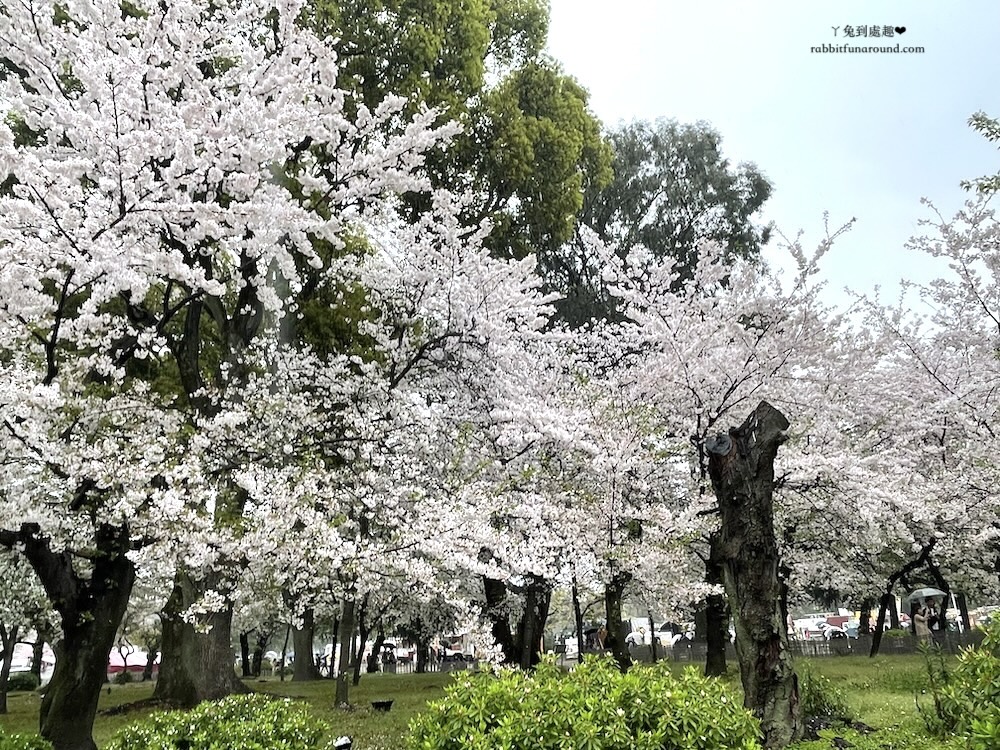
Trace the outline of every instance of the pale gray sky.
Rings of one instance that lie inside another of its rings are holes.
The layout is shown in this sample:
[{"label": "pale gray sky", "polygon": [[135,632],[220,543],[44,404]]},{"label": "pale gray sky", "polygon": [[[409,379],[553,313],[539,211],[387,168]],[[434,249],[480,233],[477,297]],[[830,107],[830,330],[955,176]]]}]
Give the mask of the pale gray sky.
[{"label": "pale gray sky", "polygon": [[[722,134],[724,154],[734,162],[755,161],[776,186],[766,212],[789,237],[804,229],[807,248],[823,237],[822,211],[829,211],[831,228],[856,217],[856,227],[836,244],[824,267],[832,298],[847,299],[835,291],[845,286],[867,293],[878,283],[892,293],[900,276],[926,281],[932,270],[902,245],[919,230],[917,220],[931,215],[919,198],[928,197],[947,215],[958,209],[966,196],[958,182],[1000,170],[1000,151],[966,125],[969,116],[978,109],[1000,117],[1000,0],[964,0],[950,3],[915,0],[860,1],[744,0],[551,0],[550,53],[591,92],[591,108],[607,124],[665,116],[685,122],[707,120]],[[812,53],[811,46],[841,44],[922,46],[924,54]],[[904,34],[879,39],[845,36],[845,26],[906,27]]]}]

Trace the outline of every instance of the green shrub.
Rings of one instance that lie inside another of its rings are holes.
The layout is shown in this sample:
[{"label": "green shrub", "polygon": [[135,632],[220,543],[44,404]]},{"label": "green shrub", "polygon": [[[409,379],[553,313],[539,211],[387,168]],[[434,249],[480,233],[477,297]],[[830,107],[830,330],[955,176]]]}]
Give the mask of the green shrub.
[{"label": "green shrub", "polygon": [[305,705],[286,699],[275,699],[268,696],[252,694],[233,696],[214,702],[207,701],[189,711],[154,712],[146,720],[118,731],[107,746],[107,750],[174,750],[183,746],[190,750],[215,750],[219,748],[231,748],[241,750],[310,750],[316,747],[328,728],[326,724],[313,716]]},{"label": "green shrub", "polygon": [[39,679],[33,672],[14,672],[9,675],[7,686],[8,692],[25,691],[31,691],[37,689],[40,684]]},{"label": "green shrub", "polygon": [[904,629],[889,629],[884,631],[883,638],[891,640],[905,638],[910,635],[909,631]]},{"label": "green shrub", "polygon": [[623,750],[759,750],[759,722],[743,708],[741,699],[719,680],[704,677],[692,666],[680,676],[674,675],[667,664],[636,666],[623,675],[609,656],[586,656],[584,663],[567,673],[550,656],[531,674],[511,669],[464,675],[446,689],[446,698],[434,702],[411,723],[407,746],[411,750]]},{"label": "green shrub", "polygon": [[1000,745],[1000,619],[987,627],[982,641],[978,648],[969,648],[962,651],[955,666],[949,671],[939,649],[924,648],[933,704],[933,710],[917,704],[930,732],[942,738],[955,733],[966,738],[969,750],[996,750]]},{"label": "green shrub", "polygon": [[34,734],[9,734],[4,731],[3,727],[0,727],[0,750],[51,750],[51,744],[46,741],[39,736]]},{"label": "green shrub", "polygon": [[121,685],[130,683],[134,680],[132,673],[125,669],[115,674],[113,680],[114,684]]},{"label": "green shrub", "polygon": [[803,719],[816,717],[849,720],[853,718],[851,710],[848,704],[845,692],[805,662],[796,665],[796,670],[799,680],[800,708]]}]

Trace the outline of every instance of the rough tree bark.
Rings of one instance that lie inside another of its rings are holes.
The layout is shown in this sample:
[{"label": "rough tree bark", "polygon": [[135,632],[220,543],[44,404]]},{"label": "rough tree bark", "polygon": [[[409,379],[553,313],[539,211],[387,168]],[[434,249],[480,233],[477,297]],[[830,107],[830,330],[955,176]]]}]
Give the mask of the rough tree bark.
[{"label": "rough tree bark", "polygon": [[744,705],[760,719],[766,748],[783,748],[802,735],[797,678],[787,640],[785,587],[780,577],[780,560],[773,525],[773,502],[774,460],[789,425],[785,415],[763,400],[742,425],[705,442],[710,455],[709,471],[721,513],[720,548],[724,584],[732,607],[736,636],[735,642],[745,696]]},{"label": "rough tree bark", "polygon": [[311,607],[303,611],[301,627],[292,629],[293,650],[295,655],[293,667],[292,681],[309,681],[322,679],[322,675],[319,670],[313,655],[315,632],[315,624],[314,611]]},{"label": "rough tree bark", "polygon": [[515,647],[514,636],[509,623],[506,604],[507,592],[506,584],[500,580],[483,576],[484,593],[486,606],[484,614],[491,623],[491,633],[495,641],[502,649],[504,656],[503,663],[508,664],[513,664],[517,662],[517,651]]},{"label": "rough tree bark", "polygon": [[625,589],[630,582],[632,577],[630,573],[613,569],[611,580],[605,585],[605,610],[607,634],[604,648],[610,649],[620,669],[625,673],[631,665],[631,658],[625,641],[624,624],[622,618],[622,605]]},{"label": "rough tree bark", "polygon": [[[704,671],[705,676],[724,676],[727,671],[726,646],[729,640],[729,631],[730,609],[724,594],[711,594],[706,597],[705,612],[706,661]],[[710,534],[709,543],[710,550],[706,564],[706,582],[713,585],[723,585],[723,572],[721,556],[721,538],[719,532]]]},{"label": "rough tree bark", "polygon": [[60,618],[62,635],[53,645],[56,661],[51,680],[41,700],[39,715],[40,734],[57,750],[97,750],[92,734],[100,693],[106,680],[107,660],[126,609],[135,579],[135,569],[126,554],[132,547],[128,528],[101,524],[96,530],[92,549],[87,553],[90,571],[85,576],[77,572],[73,563],[75,555],[69,550],[54,552],[36,524],[23,524],[19,532],[0,530],[0,543],[4,546],[22,545],[23,553],[35,571]]},{"label": "rough tree bark", "polygon": [[173,589],[161,613],[162,631],[161,664],[153,697],[166,705],[189,708],[205,700],[216,700],[235,693],[245,693],[250,691],[237,676],[234,667],[230,642],[232,615],[232,606],[206,616],[207,632],[199,632],[192,623],[183,620],[181,614],[197,601],[201,593],[213,587],[212,582],[203,580],[195,581],[186,572],[178,572],[175,576]]},{"label": "rough tree bark", "polygon": [[527,575],[524,591],[525,602],[522,616],[518,624],[515,648],[518,655],[518,665],[523,669],[531,668],[539,664],[541,653],[539,645],[547,618],[552,594],[552,587],[542,577],[535,575]]},{"label": "rough tree bark", "polygon": [[250,658],[250,652],[249,635],[251,631],[241,631],[239,634],[240,654],[241,672],[243,678],[249,678],[253,677],[252,668]]},{"label": "rough tree bark", "polygon": [[339,647],[339,660],[336,679],[335,706],[344,707],[349,706],[349,688],[348,679],[352,666],[352,639],[354,635],[356,604],[352,596],[344,599],[342,606],[338,635]]},{"label": "rough tree bark", "polygon": [[20,627],[14,625],[8,630],[4,623],[0,621],[0,641],[2,641],[2,655],[3,663],[0,667],[0,714],[8,714],[7,698],[8,682],[12,659]]}]

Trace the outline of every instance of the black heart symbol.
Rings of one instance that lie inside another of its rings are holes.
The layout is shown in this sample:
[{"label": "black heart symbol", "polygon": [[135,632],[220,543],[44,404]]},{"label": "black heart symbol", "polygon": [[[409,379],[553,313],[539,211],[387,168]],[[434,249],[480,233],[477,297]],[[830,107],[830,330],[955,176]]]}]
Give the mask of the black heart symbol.
[{"label": "black heart symbol", "polygon": [[906,27],[895,27],[895,31],[897,34],[901,34],[905,33],[906,29]]}]

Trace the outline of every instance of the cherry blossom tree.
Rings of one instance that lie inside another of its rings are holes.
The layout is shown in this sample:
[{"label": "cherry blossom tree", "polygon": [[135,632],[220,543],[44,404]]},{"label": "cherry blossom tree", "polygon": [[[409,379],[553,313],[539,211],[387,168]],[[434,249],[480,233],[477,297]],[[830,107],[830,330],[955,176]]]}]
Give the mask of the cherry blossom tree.
[{"label": "cherry blossom tree", "polygon": [[948,590],[953,582],[972,595],[992,590],[1000,556],[1000,530],[995,499],[996,473],[989,446],[998,428],[996,416],[997,342],[1000,338],[1000,299],[997,295],[998,267],[998,224],[987,193],[970,202],[948,221],[929,204],[935,217],[924,222],[927,233],[910,241],[910,249],[938,260],[942,276],[925,285],[907,284],[906,293],[892,306],[873,299],[868,308],[871,326],[880,333],[898,385],[892,399],[897,415],[883,445],[920,485],[920,505],[911,512],[915,526],[921,530],[913,539],[913,560],[926,548],[921,567],[924,581]]},{"label": "cherry blossom tree", "polygon": [[0,669],[0,714],[7,714],[7,686],[15,648],[20,639],[27,636],[29,629],[52,614],[51,609],[35,573],[21,556],[4,550],[0,554],[0,575],[5,583],[0,604],[0,658],[2,662]]},{"label": "cherry blossom tree", "polygon": [[[41,708],[41,732],[58,748],[93,748],[90,732],[108,653],[135,577],[133,551],[154,543],[185,561],[168,604],[161,692],[195,700],[239,689],[230,667],[228,586],[215,569],[220,561],[240,558],[235,524],[245,497],[224,459],[234,446],[208,450],[204,438],[231,413],[262,360],[260,342],[272,338],[301,281],[300,268],[328,264],[315,249],[318,242],[338,246],[343,232],[368,204],[391,192],[419,189],[422,155],[454,130],[432,127],[433,112],[401,120],[402,101],[391,97],[374,111],[358,106],[347,121],[332,54],[323,41],[295,26],[301,6],[293,2],[224,4],[192,2],[126,10],[117,2],[84,3],[13,2],[2,5],[0,32],[8,72],[0,87],[6,118],[0,129],[0,273],[3,347],[4,509],[0,542],[24,552],[63,619],[56,671]],[[222,608],[202,607],[204,634],[183,616],[207,596]]]}]

